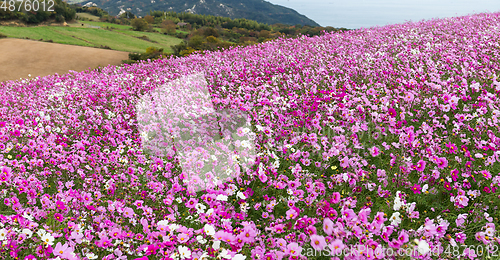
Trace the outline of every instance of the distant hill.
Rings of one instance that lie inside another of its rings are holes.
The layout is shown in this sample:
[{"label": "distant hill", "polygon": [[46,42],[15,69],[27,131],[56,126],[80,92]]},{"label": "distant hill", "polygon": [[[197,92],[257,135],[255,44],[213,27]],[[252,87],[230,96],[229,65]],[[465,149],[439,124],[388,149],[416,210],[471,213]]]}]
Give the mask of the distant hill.
[{"label": "distant hill", "polygon": [[313,26],[319,26],[319,24],[294,10],[289,8],[267,2],[263,0],[132,0],[94,0],[90,1],[82,1],[81,4],[92,2],[112,15],[117,15],[121,12],[129,11],[139,16],[145,16],[151,11],[173,11],[178,13],[185,12],[208,15],[221,16],[233,18],[243,18],[263,23],[272,24],[280,23],[284,24],[293,25],[297,24]]}]

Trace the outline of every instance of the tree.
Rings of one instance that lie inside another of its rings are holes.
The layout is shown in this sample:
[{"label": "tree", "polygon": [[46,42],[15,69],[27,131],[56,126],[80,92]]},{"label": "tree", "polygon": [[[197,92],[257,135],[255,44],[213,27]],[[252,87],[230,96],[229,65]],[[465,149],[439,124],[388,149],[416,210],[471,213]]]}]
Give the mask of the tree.
[{"label": "tree", "polygon": [[124,18],[131,19],[136,17],[134,14],[129,11],[126,12],[119,16],[121,17],[118,18]]},{"label": "tree", "polygon": [[268,38],[269,38],[270,34],[271,33],[267,30],[261,30],[259,34],[259,37]]},{"label": "tree", "polygon": [[165,33],[170,35],[175,34],[176,30],[176,24],[171,20],[164,20],[161,25],[161,29],[162,33]]},{"label": "tree", "polygon": [[207,27],[209,28],[204,28],[203,33],[204,36],[206,37],[210,36],[219,37],[219,33],[215,28]]},{"label": "tree", "polygon": [[207,42],[212,43],[218,43],[219,41],[216,37],[212,36],[209,36],[206,38]]},{"label": "tree", "polygon": [[153,24],[155,20],[153,16],[149,15],[146,15],[144,18],[145,21],[149,24]]},{"label": "tree", "polygon": [[145,19],[140,18],[136,18],[131,21],[131,25],[135,31],[144,31],[148,29],[148,24]]},{"label": "tree", "polygon": [[196,35],[190,38],[188,42],[188,46],[194,49],[198,48],[203,42],[204,38],[202,36]]},{"label": "tree", "polygon": [[150,15],[157,18],[160,17],[164,16],[166,14],[162,11],[150,11]]}]

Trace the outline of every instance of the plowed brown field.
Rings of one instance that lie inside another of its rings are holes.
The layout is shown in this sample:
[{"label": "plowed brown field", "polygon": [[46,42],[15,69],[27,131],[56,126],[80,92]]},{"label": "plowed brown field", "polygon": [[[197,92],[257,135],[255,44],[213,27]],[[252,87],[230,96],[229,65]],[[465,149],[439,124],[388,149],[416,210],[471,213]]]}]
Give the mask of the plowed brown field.
[{"label": "plowed brown field", "polygon": [[69,70],[80,71],[96,68],[98,66],[105,66],[109,64],[118,65],[124,60],[128,59],[128,53],[126,52],[94,48],[43,42],[19,39],[6,38],[0,40],[0,82],[10,80],[17,80],[21,78],[28,78],[29,73],[32,77],[41,76],[45,76],[57,73],[62,74],[68,73]]}]

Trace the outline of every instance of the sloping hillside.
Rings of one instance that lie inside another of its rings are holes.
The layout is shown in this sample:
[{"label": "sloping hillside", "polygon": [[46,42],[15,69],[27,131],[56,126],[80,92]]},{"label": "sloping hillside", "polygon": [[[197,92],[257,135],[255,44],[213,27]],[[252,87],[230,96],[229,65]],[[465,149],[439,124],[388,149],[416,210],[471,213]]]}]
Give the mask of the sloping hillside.
[{"label": "sloping hillside", "polygon": [[[244,18],[270,24],[280,23],[292,25],[298,24],[314,26],[320,26],[316,22],[312,20],[292,9],[267,2],[263,0],[169,0],[136,0],[132,1],[110,0],[91,0],[99,7],[116,16],[121,11],[129,11],[137,15],[142,16],[148,14],[150,10],[170,11],[181,12],[189,12],[193,13],[228,17],[233,18]],[[88,3],[90,1],[84,1],[82,4]]]}]

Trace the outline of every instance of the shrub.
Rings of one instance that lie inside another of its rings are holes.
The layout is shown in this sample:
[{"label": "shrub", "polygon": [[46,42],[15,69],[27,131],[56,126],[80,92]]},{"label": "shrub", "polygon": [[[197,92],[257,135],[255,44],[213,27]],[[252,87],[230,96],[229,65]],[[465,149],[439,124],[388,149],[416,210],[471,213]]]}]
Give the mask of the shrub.
[{"label": "shrub", "polygon": [[148,29],[148,24],[145,19],[140,18],[136,18],[131,21],[131,25],[135,31],[144,31]]}]

